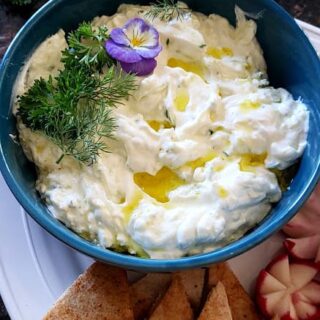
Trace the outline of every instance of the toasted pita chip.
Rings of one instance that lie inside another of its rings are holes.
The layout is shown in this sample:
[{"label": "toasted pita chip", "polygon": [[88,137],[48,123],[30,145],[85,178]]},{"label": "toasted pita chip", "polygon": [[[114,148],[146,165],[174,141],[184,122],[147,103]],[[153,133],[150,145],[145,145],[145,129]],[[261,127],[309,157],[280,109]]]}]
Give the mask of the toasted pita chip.
[{"label": "toasted pita chip", "polygon": [[199,320],[232,320],[231,310],[228,301],[227,295],[224,286],[221,282],[218,282],[217,286],[213,288],[209,294],[206,302],[198,319]]},{"label": "toasted pita chip", "polygon": [[74,282],[60,298],[44,318],[44,320],[134,320],[129,293],[129,286],[127,280],[127,275],[124,270],[101,263],[96,262],[82,275]]},{"label": "toasted pita chip", "polygon": [[171,274],[159,273],[149,273],[141,279],[136,282],[130,286],[130,290],[131,300],[132,301],[135,320],[138,320],[146,318],[150,310],[156,299],[159,295],[163,295],[168,287],[171,281]]},{"label": "toasted pita chip", "polygon": [[222,263],[211,266],[208,271],[208,285],[209,289],[216,285],[220,281],[222,282],[225,288],[227,295],[232,315],[233,320],[260,320],[257,313],[253,302],[247,293],[241,285],[239,281],[232,271],[226,263]]},{"label": "toasted pita chip", "polygon": [[201,301],[204,283],[205,273],[205,269],[202,269],[198,268],[200,269],[195,269],[178,272],[177,273],[179,276],[181,280],[186,292],[190,303],[192,307],[195,311],[199,309]]},{"label": "toasted pita chip", "polygon": [[183,285],[179,277],[174,277],[170,286],[165,294],[158,304],[155,308],[149,320],[193,320],[193,313],[187,296]]}]

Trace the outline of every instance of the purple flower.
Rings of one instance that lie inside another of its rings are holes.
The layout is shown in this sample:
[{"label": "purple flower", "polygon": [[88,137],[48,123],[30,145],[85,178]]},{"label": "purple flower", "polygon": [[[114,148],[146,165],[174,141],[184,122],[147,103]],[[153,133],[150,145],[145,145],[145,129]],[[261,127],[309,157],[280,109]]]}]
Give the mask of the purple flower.
[{"label": "purple flower", "polygon": [[139,76],[145,76],[151,74],[155,68],[157,64],[155,57],[159,54],[162,49],[161,45],[159,43],[159,34],[156,29],[148,24],[142,18],[135,18],[128,21],[123,28],[116,28],[111,31],[110,37],[106,42],[106,50],[110,56],[120,62],[122,68],[128,73],[133,73]]}]

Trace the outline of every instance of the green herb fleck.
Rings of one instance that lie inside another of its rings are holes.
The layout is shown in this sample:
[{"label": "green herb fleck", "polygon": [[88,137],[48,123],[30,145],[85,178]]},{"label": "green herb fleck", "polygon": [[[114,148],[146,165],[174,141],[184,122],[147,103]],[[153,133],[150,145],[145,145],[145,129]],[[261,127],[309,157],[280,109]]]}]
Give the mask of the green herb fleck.
[{"label": "green herb fleck", "polygon": [[146,17],[151,19],[152,20],[158,18],[163,21],[170,21],[174,19],[175,18],[179,20],[183,20],[185,18],[186,14],[191,12],[191,10],[180,3],[173,0],[157,0],[156,2],[151,4],[150,8],[145,14]]},{"label": "green herb fleck", "polygon": [[206,44],[203,44],[199,46],[199,48],[203,48],[206,47]]},{"label": "green herb fleck", "polygon": [[166,43],[167,46],[169,46],[170,42],[170,40],[171,39],[167,38]]}]

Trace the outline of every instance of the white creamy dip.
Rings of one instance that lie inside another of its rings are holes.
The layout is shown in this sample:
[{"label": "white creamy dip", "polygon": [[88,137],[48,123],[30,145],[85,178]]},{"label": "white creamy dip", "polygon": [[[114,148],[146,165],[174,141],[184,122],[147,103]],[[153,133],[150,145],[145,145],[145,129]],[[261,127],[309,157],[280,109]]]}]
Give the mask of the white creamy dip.
[{"label": "white creamy dip", "polygon": [[[28,158],[36,164],[39,172],[37,187],[55,217],[77,232],[87,236],[102,246],[118,249],[127,248],[130,253],[142,255],[146,253],[152,258],[173,258],[204,252],[223,246],[239,237],[262,220],[270,210],[272,205],[281,198],[281,192],[275,175],[269,169],[285,169],[301,156],[306,145],[309,115],[306,107],[300,100],[296,101],[285,89],[276,89],[269,86],[262,52],[255,38],[256,23],[246,20],[242,12],[236,7],[238,21],[236,29],[223,18],[216,15],[207,16],[194,12],[183,21],[173,20],[168,23],[156,19],[151,22],[159,32],[163,49],[157,59],[158,65],[153,74],[139,79],[139,86],[130,99],[113,111],[118,126],[114,140],[106,141],[111,153],[103,153],[92,166],[81,165],[71,157],[65,157],[58,165],[56,161],[60,156],[61,150],[40,133],[33,132],[18,121],[20,140]],[[34,79],[56,74],[61,67],[60,59],[61,51],[67,46],[64,33],[60,31],[45,41],[30,58],[18,82],[17,93],[21,95],[32,85]],[[144,18],[145,6],[121,5],[115,16],[94,18],[93,26],[107,25],[109,29],[123,26],[128,19],[139,16]]]}]

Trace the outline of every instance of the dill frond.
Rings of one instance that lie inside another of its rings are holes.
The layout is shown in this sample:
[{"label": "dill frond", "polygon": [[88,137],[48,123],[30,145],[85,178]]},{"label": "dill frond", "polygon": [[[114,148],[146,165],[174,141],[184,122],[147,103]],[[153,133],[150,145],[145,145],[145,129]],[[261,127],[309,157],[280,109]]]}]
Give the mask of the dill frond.
[{"label": "dill frond", "polygon": [[103,141],[103,137],[111,137],[116,126],[115,120],[111,113],[113,107],[120,103],[122,99],[126,98],[135,87],[134,76],[120,72],[115,67],[111,67],[103,77],[95,77],[88,67],[75,67],[62,70],[54,80],[51,76],[47,81],[41,78],[35,81],[33,86],[19,99],[19,109],[18,114],[25,125],[33,130],[42,132],[62,150],[63,156],[69,155],[82,162],[89,165],[95,162],[99,153],[108,151],[107,147]]},{"label": "dill frond", "polygon": [[191,10],[186,7],[182,4],[173,0],[157,0],[156,2],[151,4],[150,8],[145,14],[146,17],[152,20],[158,18],[163,21],[170,21],[174,19],[175,18],[179,20],[183,20],[188,12],[189,14]]},{"label": "dill frond", "polygon": [[68,49],[64,50],[63,53],[62,62],[67,66],[74,63],[80,63],[85,64],[93,69],[97,69],[100,72],[104,65],[111,66],[115,64],[115,62],[106,52],[104,47],[105,43],[108,38],[108,30],[106,26],[102,26],[95,30],[93,28],[91,24],[83,21],[75,31],[69,33],[67,39],[68,45]]}]

